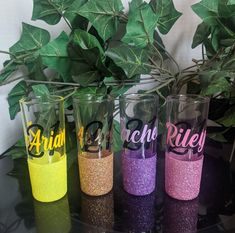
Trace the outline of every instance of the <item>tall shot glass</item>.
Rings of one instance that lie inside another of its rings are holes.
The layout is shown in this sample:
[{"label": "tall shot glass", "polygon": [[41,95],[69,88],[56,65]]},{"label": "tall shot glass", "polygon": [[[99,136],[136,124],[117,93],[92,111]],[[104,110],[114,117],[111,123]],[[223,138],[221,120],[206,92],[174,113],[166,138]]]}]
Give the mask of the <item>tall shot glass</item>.
[{"label": "tall shot glass", "polygon": [[43,202],[48,202],[55,201],[62,198],[67,193],[67,173],[65,145],[65,133],[64,110],[64,101],[62,97],[56,96],[47,96],[45,97],[30,97],[21,99],[20,104],[22,115],[22,119],[28,159],[27,159],[31,184],[33,196],[36,200]]},{"label": "tall shot glass", "polygon": [[172,197],[179,200],[191,200],[197,197],[199,193],[204,154],[203,154],[206,135],[206,130],[209,106],[209,98],[196,95],[172,95],[167,97],[166,127],[167,131],[166,136],[165,170],[165,189],[167,194]]},{"label": "tall shot glass", "polygon": [[156,163],[157,159],[156,150],[156,141],[158,133],[157,131],[158,113],[158,97],[153,94],[127,94],[120,97],[120,113],[121,137],[123,142],[122,151],[122,164],[123,186],[125,191],[133,195],[140,196],[146,195],[151,193],[155,190],[156,176]]},{"label": "tall shot glass", "polygon": [[84,94],[86,95],[78,95],[73,97],[74,115],[77,133],[78,155],[78,160],[80,180],[81,190],[85,193],[92,196],[99,196],[108,193],[113,188],[113,161],[112,138],[112,130],[114,103],[113,99],[103,95]]}]

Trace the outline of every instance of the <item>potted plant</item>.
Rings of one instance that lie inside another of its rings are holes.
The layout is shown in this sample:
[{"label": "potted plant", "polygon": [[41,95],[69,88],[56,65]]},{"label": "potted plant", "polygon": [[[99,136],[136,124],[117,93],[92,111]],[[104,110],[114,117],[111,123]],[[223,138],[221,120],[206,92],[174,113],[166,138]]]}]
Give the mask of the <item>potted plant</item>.
[{"label": "potted plant", "polygon": [[[10,48],[9,52],[1,51],[10,55],[10,59],[6,61],[0,75],[0,81],[2,85],[18,79],[20,80],[9,94],[8,99],[10,116],[12,120],[20,110],[18,100],[32,92],[41,95],[49,92],[64,96],[66,100],[65,104],[67,109],[71,109],[72,104],[71,96],[76,93],[110,93],[117,96],[127,91],[132,86],[150,82],[154,84],[152,89],[144,92],[156,92],[160,97],[160,104],[164,107],[166,96],[171,93],[181,93],[183,87],[187,86],[187,93],[198,93],[213,97],[210,112],[210,118],[223,126],[222,134],[235,125],[235,112],[234,97],[235,93],[234,74],[235,61],[234,56],[235,34],[234,16],[235,2],[231,1],[219,0],[213,3],[209,0],[204,0],[192,6],[194,12],[204,21],[197,27],[191,47],[202,46],[202,60],[195,61],[194,66],[180,70],[178,64],[166,50],[159,34],[167,34],[176,21],[182,15],[175,8],[172,0],[152,0],[148,3],[141,0],[132,0],[129,5],[129,12],[125,14],[121,0],[104,1],[100,0],[68,0],[64,1],[34,0],[32,20],[42,20],[51,25],[57,24],[62,18],[66,23],[71,33],[62,32],[55,40],[50,40],[50,35],[47,30],[24,23],[22,25],[22,33],[19,41]],[[120,148],[119,123],[114,121],[114,143],[116,151]],[[177,68],[177,72],[172,72],[166,64],[165,60],[170,60]],[[24,69],[25,75],[16,78],[13,74],[19,69]],[[161,111],[160,129],[164,129],[164,111]],[[225,137],[213,134],[210,136],[223,141]],[[223,101],[223,106],[219,103],[220,111],[217,106],[218,102]],[[149,75],[145,79],[141,78],[143,74]],[[71,142],[71,147],[76,145]]]}]

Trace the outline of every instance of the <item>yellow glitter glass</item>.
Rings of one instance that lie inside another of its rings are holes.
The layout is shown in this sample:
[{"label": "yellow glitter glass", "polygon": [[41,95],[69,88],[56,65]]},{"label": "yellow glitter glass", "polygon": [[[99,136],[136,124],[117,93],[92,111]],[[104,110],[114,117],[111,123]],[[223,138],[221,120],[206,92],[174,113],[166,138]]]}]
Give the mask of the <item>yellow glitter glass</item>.
[{"label": "yellow glitter glass", "polygon": [[86,95],[78,95],[73,98],[74,114],[77,132],[78,154],[78,159],[80,180],[81,190],[85,193],[92,196],[98,196],[103,195],[111,191],[113,186],[113,162],[112,139],[112,128],[114,104],[114,100],[106,96],[88,94]]},{"label": "yellow glitter glass", "polygon": [[62,97],[56,96],[42,96],[44,97],[23,98],[20,102],[25,139],[28,158],[28,165],[33,197],[37,200],[43,202],[50,202],[58,200],[64,196],[67,192],[67,168],[65,148],[65,134],[64,111],[64,102]]}]

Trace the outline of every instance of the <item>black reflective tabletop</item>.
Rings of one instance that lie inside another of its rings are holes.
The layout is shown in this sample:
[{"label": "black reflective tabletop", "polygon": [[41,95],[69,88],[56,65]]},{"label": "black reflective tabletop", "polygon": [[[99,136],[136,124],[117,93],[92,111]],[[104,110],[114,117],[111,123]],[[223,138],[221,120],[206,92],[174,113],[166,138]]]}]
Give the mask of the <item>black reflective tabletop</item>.
[{"label": "black reflective tabletop", "polygon": [[115,160],[114,188],[109,194],[99,197],[91,197],[81,193],[79,186],[79,181],[77,164],[76,151],[68,153],[68,192],[66,196],[60,200],[52,203],[40,203],[32,198],[27,166],[26,159],[17,159],[13,161],[8,157],[0,158],[0,233],[27,233],[31,232],[46,233],[73,233],[128,232],[186,233],[201,232],[206,233],[217,233],[222,232],[231,233],[235,233],[235,168],[233,159],[229,157],[230,155],[226,145],[222,144],[216,144],[208,145],[207,142],[201,185],[201,191],[199,197],[191,201],[178,201],[171,198],[164,193],[164,153],[158,153],[157,174],[157,187],[155,192],[147,196],[141,197],[137,197],[130,195],[123,190],[120,166],[120,155],[116,153]]}]

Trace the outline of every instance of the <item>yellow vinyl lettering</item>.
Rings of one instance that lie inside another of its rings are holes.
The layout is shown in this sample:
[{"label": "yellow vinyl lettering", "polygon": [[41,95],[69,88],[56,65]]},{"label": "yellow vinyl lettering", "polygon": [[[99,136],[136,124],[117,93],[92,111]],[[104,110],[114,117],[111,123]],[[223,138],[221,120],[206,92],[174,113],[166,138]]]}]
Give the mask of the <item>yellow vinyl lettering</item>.
[{"label": "yellow vinyl lettering", "polygon": [[54,139],[53,134],[54,136],[54,131],[51,131],[51,134],[49,140],[49,144],[48,148],[49,150],[53,150],[53,143]]},{"label": "yellow vinyl lettering", "polygon": [[39,153],[41,142],[40,144],[41,130],[37,130],[37,131],[34,135],[34,137],[32,141],[31,141],[29,145],[31,146],[29,146],[29,150],[30,152],[33,148],[34,146],[36,150],[36,153]]},{"label": "yellow vinyl lettering", "polygon": [[43,147],[44,151],[48,151],[48,138],[43,136],[42,135],[42,139]]},{"label": "yellow vinyl lettering", "polygon": [[56,134],[56,138],[55,136],[53,147],[55,148],[59,148],[60,147],[61,137],[61,133],[57,135]]}]

